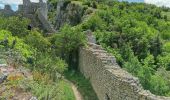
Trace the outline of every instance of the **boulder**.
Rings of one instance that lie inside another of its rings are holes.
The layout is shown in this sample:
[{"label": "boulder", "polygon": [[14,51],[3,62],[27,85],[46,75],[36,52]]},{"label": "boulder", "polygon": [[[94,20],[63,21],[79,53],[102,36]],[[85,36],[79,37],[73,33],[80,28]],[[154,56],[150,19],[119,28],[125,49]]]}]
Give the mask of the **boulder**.
[{"label": "boulder", "polygon": [[0,84],[4,82],[7,78],[7,75],[3,74],[1,74],[0,77]]}]

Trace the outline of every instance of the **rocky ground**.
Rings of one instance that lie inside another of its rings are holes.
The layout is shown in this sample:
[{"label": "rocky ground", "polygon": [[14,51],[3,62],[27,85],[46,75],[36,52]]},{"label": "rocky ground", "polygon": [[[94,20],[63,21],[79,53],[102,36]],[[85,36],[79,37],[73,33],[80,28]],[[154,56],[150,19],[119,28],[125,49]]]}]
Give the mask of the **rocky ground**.
[{"label": "rocky ground", "polygon": [[21,87],[16,84],[17,81],[21,79],[32,79],[32,76],[30,71],[21,67],[19,68],[15,68],[9,65],[5,64],[0,64],[0,100],[2,99],[5,100],[37,100],[36,97],[35,97],[29,92],[27,92],[21,88]]}]

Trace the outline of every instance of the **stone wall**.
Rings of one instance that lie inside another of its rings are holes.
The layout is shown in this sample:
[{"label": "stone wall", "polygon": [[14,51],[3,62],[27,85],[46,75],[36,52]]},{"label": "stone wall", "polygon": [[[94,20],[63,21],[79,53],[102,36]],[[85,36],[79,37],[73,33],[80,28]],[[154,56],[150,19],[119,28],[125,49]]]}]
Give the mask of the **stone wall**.
[{"label": "stone wall", "polygon": [[10,5],[5,5],[4,9],[0,9],[0,13],[5,15],[6,16],[16,15],[15,14],[15,13],[12,9]]},{"label": "stone wall", "polygon": [[84,47],[80,48],[79,57],[79,68],[86,78],[90,79],[92,85],[99,99],[100,100],[170,100],[170,98],[166,97],[156,96],[152,94],[148,91],[144,90],[139,82],[138,78],[133,77],[133,76],[124,70],[120,68],[116,62],[116,61],[115,57],[105,51],[101,46],[91,43],[89,43],[87,47]]},{"label": "stone wall", "polygon": [[23,0],[23,4],[19,5],[18,6],[18,11],[15,12],[13,11],[12,10],[10,6],[11,5],[5,5],[5,8],[4,9],[0,9],[0,13],[6,16],[22,15],[24,16],[22,17],[25,17],[31,20],[31,23],[30,24],[34,27],[39,27],[46,31],[48,32],[46,33],[54,33],[55,31],[52,25],[49,23],[47,14],[48,12],[47,3],[45,2],[42,1],[44,0],[39,0],[39,3],[35,3],[30,1],[31,0]]}]

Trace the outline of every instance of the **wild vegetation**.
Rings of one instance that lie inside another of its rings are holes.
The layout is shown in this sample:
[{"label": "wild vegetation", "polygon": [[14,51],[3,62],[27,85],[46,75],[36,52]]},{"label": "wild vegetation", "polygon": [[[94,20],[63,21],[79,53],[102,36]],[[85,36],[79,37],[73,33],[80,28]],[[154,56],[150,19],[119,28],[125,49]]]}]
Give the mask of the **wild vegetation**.
[{"label": "wild vegetation", "polygon": [[[21,88],[26,92],[30,92],[40,100],[49,100],[47,99],[54,100],[76,100],[69,82],[65,81],[64,76],[71,77],[70,74],[73,69],[77,70],[77,61],[78,48],[86,44],[86,39],[80,27],[73,27],[66,25],[61,28],[58,33],[50,35],[46,35],[46,33],[43,33],[40,29],[36,28],[29,30],[27,28],[31,20],[21,17],[0,17],[0,48],[1,52],[0,57],[1,57],[0,61],[3,65],[4,62],[17,68],[22,66],[26,68],[31,70],[32,75],[33,79],[26,79],[19,77],[12,78],[3,84],[2,85],[6,84],[7,87],[13,88],[17,88],[17,87]],[[90,84],[88,80],[85,79],[82,75],[77,78],[82,80],[78,81],[75,74],[75,79],[79,85],[78,86],[85,99],[86,100],[89,98],[92,100],[97,100],[97,97]],[[0,99],[9,99],[14,95],[9,95],[9,92],[4,92],[2,96],[0,94]]]},{"label": "wild vegetation", "polygon": [[[169,48],[170,50],[170,25],[169,16],[170,8],[161,7],[155,7],[157,6],[141,3],[134,3],[122,2],[106,0],[77,0],[75,4],[79,4],[84,7],[89,7],[94,9],[90,9],[96,12],[93,13],[85,20],[82,19],[81,23],[75,26],[81,28],[82,31],[91,30],[96,37],[97,43],[103,46],[106,50],[114,55],[117,59],[117,61],[121,67],[131,73],[135,76],[138,77],[141,83],[145,89],[149,90],[153,93],[159,95],[166,96],[170,96],[170,76],[169,78],[170,72],[170,62],[169,57],[170,53]],[[51,0],[52,4],[56,4],[55,0]],[[75,1],[71,0],[72,3],[75,3]]]},{"label": "wild vegetation", "polygon": [[[62,26],[58,32],[50,36],[46,36],[40,29],[27,30],[27,25],[31,22],[27,19],[22,17],[0,17],[0,48],[1,52],[0,56],[8,63],[13,64],[14,67],[23,66],[30,69],[33,75],[33,80],[22,80],[15,82],[11,81],[7,84],[14,86],[26,83],[26,85],[22,86],[25,91],[29,91],[35,95],[39,99],[70,100],[74,100],[75,98],[72,92],[70,85],[61,78],[65,76],[73,82],[76,83],[85,100],[97,100],[97,97],[92,88],[88,80],[86,80],[79,74],[77,69],[78,61],[78,48],[86,44],[86,39],[84,31],[91,30],[96,37],[97,43],[103,46],[106,50],[114,55],[117,59],[118,64],[124,69],[131,73],[139,79],[144,88],[151,91],[152,93],[163,96],[170,96],[170,51],[170,20],[169,15],[170,9],[166,8],[162,8],[151,5],[140,3],[133,3],[121,2],[106,0],[77,0],[73,2],[68,0],[67,3],[75,3],[81,5],[89,16],[84,20],[82,19],[78,25],[74,26],[66,25]],[[57,0],[49,0],[49,3],[54,7],[50,10],[49,15],[50,21],[53,23],[56,13]],[[73,74],[71,70],[77,71]],[[5,61],[0,59],[0,63]]]},{"label": "wild vegetation", "polygon": [[[62,78],[62,76],[63,72],[67,70],[67,65],[64,60],[62,60],[59,56],[53,55],[57,53],[53,51],[52,46],[52,45],[50,41],[51,40],[46,37],[44,37],[40,30],[36,29],[32,30],[27,30],[27,25],[29,24],[29,20],[24,18],[16,17],[11,17],[7,18],[3,17],[0,17],[0,38],[1,62],[4,63],[6,62],[7,64],[17,68],[18,67],[24,66],[26,68],[31,70],[32,72],[33,79],[26,79],[20,78],[12,79],[14,78],[9,78],[7,82],[3,84],[0,85],[2,85],[6,84],[7,88],[11,87],[15,88],[19,87],[23,89],[24,91],[29,92],[30,92],[40,100],[48,99],[57,100],[75,100],[75,98],[71,87],[69,83],[65,82]],[[7,99],[11,98],[12,94],[10,96],[9,93],[5,92],[0,97],[0,99]]]},{"label": "wild vegetation", "polygon": [[129,72],[138,77],[140,81],[144,88],[149,90],[153,93],[160,95],[170,96],[170,92],[169,73],[169,63],[168,59],[169,51],[169,45],[170,23],[167,19],[166,15],[161,14],[161,12],[165,12],[163,8],[159,8],[152,5],[140,4],[135,3],[131,4],[126,2],[114,2],[107,4],[99,4],[98,6],[99,12],[98,10],[94,16],[88,21],[82,24],[83,29],[91,29],[94,33],[97,39],[98,43],[102,45],[117,58],[117,62],[121,65],[121,67],[125,69]]}]

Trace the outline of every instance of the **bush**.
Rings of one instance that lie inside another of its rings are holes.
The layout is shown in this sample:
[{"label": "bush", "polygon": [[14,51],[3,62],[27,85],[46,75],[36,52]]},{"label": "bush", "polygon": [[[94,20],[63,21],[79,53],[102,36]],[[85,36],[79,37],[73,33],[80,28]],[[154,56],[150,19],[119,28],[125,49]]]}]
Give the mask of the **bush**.
[{"label": "bush", "polygon": [[29,25],[30,21],[28,19],[20,17],[10,17],[8,18],[0,17],[0,29],[4,29],[9,31],[15,36],[19,36],[20,37],[24,36],[28,34],[27,26]]},{"label": "bush", "polygon": [[10,48],[8,49],[13,49],[19,52],[19,54],[20,52],[22,56],[26,58],[31,57],[34,51],[34,49],[32,49],[29,45],[25,44],[23,40],[15,36],[12,36],[11,32],[3,30],[0,30],[0,39],[1,43],[0,46],[6,48],[6,49]]},{"label": "bush", "polygon": [[52,39],[51,40],[55,45],[56,50],[55,48],[55,50],[57,55],[58,55],[65,60],[66,60],[66,61],[70,67],[72,66],[76,68],[78,64],[78,51],[79,47],[85,45],[86,41],[86,39],[85,35],[82,31],[80,27],[71,27],[68,25],[66,25],[60,29],[60,34],[58,34],[54,35]]},{"label": "bush", "polygon": [[43,37],[41,33],[40,33],[36,30],[34,30],[30,32],[29,33],[24,39],[25,43],[29,44],[31,47],[35,48],[40,52],[48,52],[48,50],[51,46],[51,44],[48,40],[47,38]]}]

